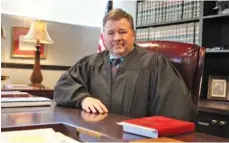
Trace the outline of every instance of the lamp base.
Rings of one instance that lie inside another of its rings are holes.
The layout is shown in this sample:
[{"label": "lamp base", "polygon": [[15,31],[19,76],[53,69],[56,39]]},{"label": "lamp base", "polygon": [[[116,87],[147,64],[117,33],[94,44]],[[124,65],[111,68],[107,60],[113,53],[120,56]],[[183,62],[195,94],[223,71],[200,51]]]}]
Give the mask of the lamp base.
[{"label": "lamp base", "polygon": [[30,77],[31,84],[30,85],[35,88],[39,88],[40,89],[45,87],[41,84],[43,80],[43,78],[40,67],[40,46],[39,41],[36,46],[37,51],[36,49],[35,54],[35,61],[32,73]]}]

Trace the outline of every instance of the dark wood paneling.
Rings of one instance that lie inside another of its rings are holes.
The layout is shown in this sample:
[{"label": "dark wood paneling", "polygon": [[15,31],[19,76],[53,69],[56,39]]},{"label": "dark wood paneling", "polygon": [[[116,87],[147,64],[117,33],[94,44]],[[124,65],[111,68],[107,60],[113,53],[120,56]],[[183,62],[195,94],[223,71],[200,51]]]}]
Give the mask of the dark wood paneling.
[{"label": "dark wood paneling", "polygon": [[202,46],[209,48],[218,47],[228,46],[229,44],[229,15],[227,16],[221,16],[204,19],[203,30],[203,37],[202,42],[203,40]]},{"label": "dark wood paneling", "polygon": [[210,113],[216,114],[229,116],[229,102],[225,101],[220,101],[206,100],[202,99],[199,101],[198,110],[198,111]]},{"label": "dark wood paneling", "polygon": [[[29,64],[15,63],[7,63],[1,62],[1,67],[13,68],[22,69],[33,69],[33,64]],[[66,66],[50,65],[41,65],[41,69],[44,70],[67,70],[71,67],[70,66]]]},{"label": "dark wood paneling", "polygon": [[205,99],[207,98],[208,90],[208,81],[209,75],[216,75],[225,76],[229,76],[229,53],[219,53],[221,54],[213,53],[207,53],[205,56],[204,74],[203,76],[202,85],[201,99]]},{"label": "dark wood paneling", "polygon": [[218,10],[217,10],[212,9],[215,7],[216,1],[204,1],[204,16],[217,14],[218,12]]},{"label": "dark wood paneling", "polygon": [[196,128],[198,132],[201,132],[217,136],[227,138],[229,138],[229,124],[228,116],[224,115],[220,115],[216,113],[203,112],[199,111],[198,114],[199,114],[198,117],[199,117],[198,122],[197,128]]}]

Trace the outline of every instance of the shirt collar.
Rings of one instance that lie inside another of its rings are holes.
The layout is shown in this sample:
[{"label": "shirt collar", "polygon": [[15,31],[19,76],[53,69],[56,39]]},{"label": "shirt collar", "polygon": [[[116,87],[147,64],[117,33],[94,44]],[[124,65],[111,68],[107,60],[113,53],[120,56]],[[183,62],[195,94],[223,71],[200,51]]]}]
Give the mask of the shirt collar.
[{"label": "shirt collar", "polygon": [[[109,54],[110,55],[109,58],[110,56],[110,61],[113,59],[117,59],[117,57],[113,56],[115,55]],[[122,63],[124,59],[123,57],[120,58],[121,60]],[[132,48],[132,49],[133,50],[135,47]]]},{"label": "shirt collar", "polygon": [[[114,59],[117,59],[117,57],[116,57],[111,54],[110,55],[110,61]],[[120,59],[123,63],[123,57],[122,57]]]}]

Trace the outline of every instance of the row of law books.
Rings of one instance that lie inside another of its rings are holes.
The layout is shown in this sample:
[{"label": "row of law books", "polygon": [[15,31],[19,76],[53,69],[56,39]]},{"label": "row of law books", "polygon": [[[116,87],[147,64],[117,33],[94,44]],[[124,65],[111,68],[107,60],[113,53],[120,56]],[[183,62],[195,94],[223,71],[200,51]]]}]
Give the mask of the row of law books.
[{"label": "row of law books", "polygon": [[40,97],[34,96],[26,92],[16,91],[1,91],[1,106],[2,108],[13,107],[24,107],[41,106],[50,106],[51,104],[51,100],[47,98],[43,97]]},{"label": "row of law books", "polygon": [[152,27],[137,29],[136,32],[136,41],[146,41],[157,40],[174,41],[186,43],[195,44],[199,45],[199,22],[192,22],[190,23],[181,24],[166,26],[156,27]]},{"label": "row of law books", "polygon": [[76,140],[69,137],[65,135],[60,132],[56,132],[51,128],[45,128],[43,129],[35,129],[27,130],[13,131],[9,131],[1,132],[1,143],[78,143],[80,142]]},{"label": "row of law books", "polygon": [[142,1],[137,3],[137,20],[136,25],[139,26],[149,25],[151,24],[168,22],[186,19],[198,18],[200,14],[200,1],[197,0],[193,1],[166,0],[167,1]]}]

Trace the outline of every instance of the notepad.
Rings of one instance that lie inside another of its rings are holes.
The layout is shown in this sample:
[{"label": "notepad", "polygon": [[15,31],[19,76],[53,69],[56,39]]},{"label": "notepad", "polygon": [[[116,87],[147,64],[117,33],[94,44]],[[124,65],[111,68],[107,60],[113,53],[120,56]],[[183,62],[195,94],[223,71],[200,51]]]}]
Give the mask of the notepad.
[{"label": "notepad", "polygon": [[45,128],[43,129],[35,129],[29,130],[11,131],[1,132],[1,143],[79,143],[79,142],[59,132],[55,132],[52,128]]}]

